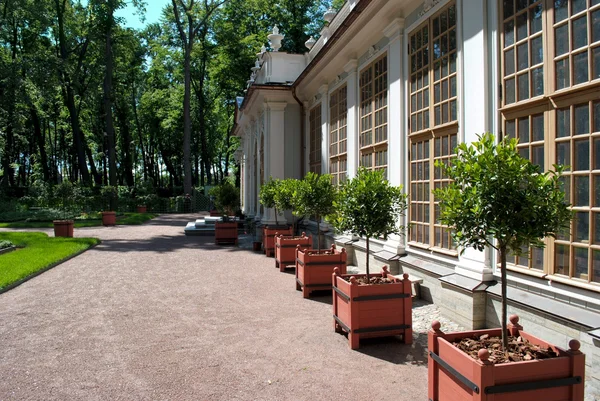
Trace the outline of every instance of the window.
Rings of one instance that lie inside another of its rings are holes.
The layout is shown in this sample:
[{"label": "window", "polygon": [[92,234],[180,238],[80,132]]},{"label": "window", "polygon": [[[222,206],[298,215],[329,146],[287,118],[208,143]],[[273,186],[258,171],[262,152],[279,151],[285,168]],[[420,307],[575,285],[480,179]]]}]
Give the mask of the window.
[{"label": "window", "polygon": [[436,159],[448,163],[457,145],[457,60],[456,25],[456,7],[453,2],[409,34],[410,72],[410,190],[410,201],[409,218],[411,223],[410,240],[412,245],[442,252],[456,253],[450,231],[439,223],[439,207],[431,192],[435,188],[442,188],[449,181],[435,165]]},{"label": "window", "polygon": [[360,156],[360,166],[370,169],[381,170],[387,175],[387,169],[388,147],[387,140],[388,136],[387,127],[388,84],[387,79],[387,55],[384,55],[367,67],[361,71],[359,84],[360,88],[360,134],[359,138]]},{"label": "window", "polygon": [[343,181],[346,177],[347,161],[347,87],[345,86],[337,90],[330,95],[330,152],[330,173],[332,177],[332,182],[336,185]]},{"label": "window", "polygon": [[557,239],[546,239],[546,249],[523,249],[523,256],[512,255],[508,259],[510,269],[541,275],[549,275],[555,279],[600,290],[600,95],[600,0],[539,0],[535,1],[501,0],[499,4],[501,12],[500,58],[502,101],[500,111],[504,136],[517,138],[520,154],[545,170],[551,169],[554,163],[570,166],[562,178],[567,202],[572,205],[574,216],[569,229],[557,235]]},{"label": "window", "polygon": [[309,157],[309,171],[319,174],[321,174],[321,140],[322,136],[321,129],[321,106],[320,104],[310,110],[309,117],[310,146]]}]

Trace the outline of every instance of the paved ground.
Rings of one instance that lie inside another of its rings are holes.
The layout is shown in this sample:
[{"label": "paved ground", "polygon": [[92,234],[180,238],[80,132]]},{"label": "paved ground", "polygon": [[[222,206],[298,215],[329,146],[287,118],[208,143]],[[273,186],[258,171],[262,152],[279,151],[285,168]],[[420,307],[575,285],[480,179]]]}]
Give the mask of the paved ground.
[{"label": "paved ground", "polygon": [[[425,400],[427,379],[425,350],[427,327],[439,314],[435,306],[418,301],[414,308],[415,342],[408,347],[393,339],[366,341],[358,352],[350,350],[345,337],[333,332],[330,295],[306,300],[295,289],[293,274],[280,273],[274,266],[274,260],[246,249],[214,245],[212,237],[185,237],[182,229],[193,217],[178,215],[161,216],[145,225],[75,229],[75,236],[94,236],[102,239],[102,244],[0,296],[0,400],[367,400]],[[451,322],[444,322],[444,328],[450,328]]]}]

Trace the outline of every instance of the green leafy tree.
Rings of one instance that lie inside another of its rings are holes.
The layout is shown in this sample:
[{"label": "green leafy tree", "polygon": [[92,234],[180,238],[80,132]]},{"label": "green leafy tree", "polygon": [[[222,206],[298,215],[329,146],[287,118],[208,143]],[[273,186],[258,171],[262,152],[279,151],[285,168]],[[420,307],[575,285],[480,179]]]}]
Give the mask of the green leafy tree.
[{"label": "green leafy tree", "polygon": [[306,174],[303,180],[299,181],[293,199],[294,213],[299,216],[314,216],[317,223],[318,250],[321,250],[320,235],[321,237],[320,222],[322,218],[331,214],[334,210],[334,201],[336,197],[337,191],[336,187],[331,183],[331,176],[327,174],[320,175],[310,172]]},{"label": "green leafy tree", "polygon": [[275,179],[274,180],[271,176],[268,181],[263,184],[260,189],[259,196],[260,203],[266,208],[275,208],[275,215],[276,225],[278,225],[278,218],[277,220],[278,212],[277,205],[275,201],[276,194],[279,188],[281,180]]},{"label": "green leafy tree", "polygon": [[210,195],[214,196],[215,200],[215,204],[218,210],[226,216],[232,215],[239,206],[239,191],[233,184],[226,180],[218,186],[214,187],[210,190]]},{"label": "green leafy tree", "polygon": [[[294,213],[294,202],[296,199],[296,192],[300,185],[300,181],[296,179],[289,178],[287,179],[281,180],[277,190],[274,195],[274,201],[277,209],[282,211],[286,210],[290,210]],[[295,218],[293,223],[294,229],[295,234],[296,223]]]},{"label": "green leafy tree", "polygon": [[369,280],[369,242],[371,237],[382,237],[386,240],[388,235],[395,233],[400,235],[405,228],[397,223],[405,213],[407,206],[407,196],[402,191],[402,187],[392,187],[385,178],[384,172],[380,170],[368,170],[361,167],[354,178],[347,180],[341,184],[338,195],[334,203],[335,214],[331,218],[332,224],[341,232],[351,232],[366,239],[366,268],[367,280]]},{"label": "green leafy tree", "polygon": [[457,155],[450,164],[436,163],[436,168],[440,168],[452,181],[447,187],[432,191],[440,203],[441,212],[440,221],[452,228],[453,238],[461,248],[472,247],[482,252],[488,245],[499,251],[502,286],[502,338],[504,350],[508,347],[507,329],[506,280],[506,261],[508,251],[520,255],[522,247],[544,247],[543,238],[548,236],[555,237],[560,230],[568,227],[572,216],[559,180],[564,167],[555,165],[553,171],[542,173],[539,167],[519,155],[516,139],[504,139],[497,145],[493,135],[488,133],[480,136],[478,141],[468,145],[464,143],[457,147]]}]

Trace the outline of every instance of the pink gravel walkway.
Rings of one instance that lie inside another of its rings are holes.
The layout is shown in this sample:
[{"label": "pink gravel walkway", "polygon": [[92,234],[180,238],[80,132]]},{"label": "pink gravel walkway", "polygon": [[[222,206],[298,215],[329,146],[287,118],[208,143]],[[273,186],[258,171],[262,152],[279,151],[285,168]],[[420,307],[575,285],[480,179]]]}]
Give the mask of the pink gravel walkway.
[{"label": "pink gravel walkway", "polygon": [[245,249],[214,245],[212,237],[185,237],[183,229],[190,216],[164,215],[142,226],[122,226],[111,228],[81,228],[75,230],[76,236],[94,236],[102,239],[102,244],[0,296],[0,400],[377,400],[426,400],[427,373],[423,347],[417,343],[407,347],[395,340],[376,340],[364,344],[359,351],[350,351],[346,338],[333,332],[330,295],[306,300],[295,289],[294,276],[275,270],[274,260]]}]

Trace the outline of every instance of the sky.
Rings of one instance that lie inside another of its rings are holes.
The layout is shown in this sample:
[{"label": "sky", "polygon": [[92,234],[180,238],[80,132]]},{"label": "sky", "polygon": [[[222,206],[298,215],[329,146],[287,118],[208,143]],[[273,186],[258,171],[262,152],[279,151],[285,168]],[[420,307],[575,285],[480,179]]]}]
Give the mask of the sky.
[{"label": "sky", "polygon": [[146,8],[145,17],[146,19],[144,23],[140,22],[139,15],[136,14],[136,10],[129,0],[126,7],[121,9],[116,12],[116,16],[126,19],[125,26],[137,29],[143,29],[146,24],[157,22],[160,19],[162,10],[166,4],[171,4],[171,0],[146,0]]}]

